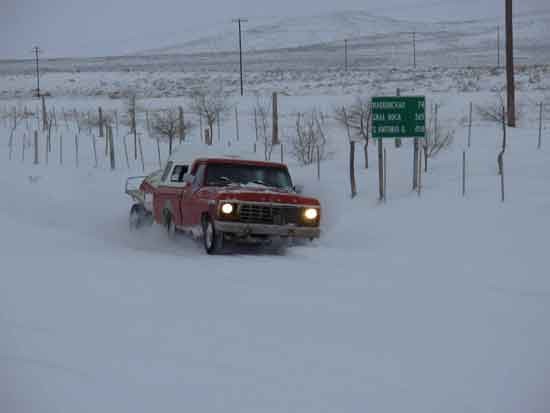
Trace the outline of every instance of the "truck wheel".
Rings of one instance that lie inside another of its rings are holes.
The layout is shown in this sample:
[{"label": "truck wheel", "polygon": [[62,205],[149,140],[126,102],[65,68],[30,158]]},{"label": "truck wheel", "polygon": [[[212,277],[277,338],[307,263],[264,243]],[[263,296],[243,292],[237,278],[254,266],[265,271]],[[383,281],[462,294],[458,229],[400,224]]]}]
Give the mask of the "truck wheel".
[{"label": "truck wheel", "polygon": [[129,219],[129,224],[130,232],[141,228],[148,222],[147,217],[148,219],[148,213],[144,207],[140,204],[134,204],[130,210]]},{"label": "truck wheel", "polygon": [[175,238],[176,232],[176,228],[175,223],[172,216],[170,212],[166,212],[165,217],[165,227],[169,238],[171,239]]},{"label": "truck wheel", "polygon": [[203,234],[203,242],[205,250],[207,254],[212,255],[218,253],[223,247],[223,234],[216,231],[212,220],[209,216],[205,216],[203,220],[202,230]]}]

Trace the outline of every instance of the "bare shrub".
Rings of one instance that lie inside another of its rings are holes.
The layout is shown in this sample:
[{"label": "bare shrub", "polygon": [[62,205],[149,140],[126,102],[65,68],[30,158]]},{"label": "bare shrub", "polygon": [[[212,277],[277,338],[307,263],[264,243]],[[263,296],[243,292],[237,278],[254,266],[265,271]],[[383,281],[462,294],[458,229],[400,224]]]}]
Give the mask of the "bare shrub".
[{"label": "bare shrub", "polygon": [[442,125],[438,122],[433,109],[429,116],[427,116],[426,123],[425,137],[422,141],[425,159],[425,164],[427,164],[427,159],[436,157],[441,151],[450,147],[454,141],[455,134],[455,130]]},{"label": "bare shrub", "polygon": [[[493,101],[480,105],[475,105],[475,111],[481,120],[495,123],[499,125],[503,122],[507,122],[508,118],[507,111],[503,111],[502,108],[507,106],[505,98],[503,92],[500,92]],[[520,102],[516,106],[516,119],[519,120],[523,117],[523,106]]]},{"label": "bare shrub", "polygon": [[5,107],[3,109],[0,113],[0,119],[9,124],[11,128],[17,128],[19,121],[33,119],[36,115],[36,113],[29,110],[26,106],[22,108],[14,106],[13,108],[9,109]]},{"label": "bare shrub", "polygon": [[269,100],[265,100],[258,96],[254,109],[256,134],[258,140],[263,143],[264,153],[264,160],[271,160],[273,149],[273,144],[272,137],[270,133],[271,128],[270,119],[271,119],[270,115],[272,108],[272,106]]},{"label": "bare shrub", "polygon": [[327,141],[323,126],[320,120],[320,116],[318,111],[315,109],[307,113],[297,113],[294,132],[289,140],[291,147],[290,152],[293,157],[303,165],[307,165],[311,164],[317,160],[317,153],[320,160],[327,159],[328,155],[327,150]]},{"label": "bare shrub", "polygon": [[191,102],[190,107],[191,111],[206,119],[211,137],[213,136],[214,125],[220,116],[221,117],[228,111],[229,107],[227,100],[222,88],[210,88],[203,87],[194,90],[191,95]]},{"label": "bare shrub", "polygon": [[184,135],[193,128],[193,124],[188,121],[182,123],[180,118],[179,109],[168,109],[162,111],[156,112],[152,114],[152,118],[150,122],[150,132],[153,138],[161,140],[166,139],[169,143],[169,153],[172,154],[173,142],[175,138]]},{"label": "bare shrub", "polygon": [[[497,100],[483,106],[477,106],[476,109],[478,113],[482,118],[484,120],[496,123],[498,125],[502,127],[502,148],[497,157],[497,168],[499,176],[503,174],[504,162],[504,155],[506,150],[507,142],[506,124],[508,119],[505,101],[502,93],[499,95]],[[520,118],[520,110],[516,114],[518,121]]]},{"label": "bare shrub", "polygon": [[127,99],[125,103],[125,114],[127,115],[122,118],[124,124],[129,127],[131,132],[135,134],[137,129],[137,115],[138,111],[137,94],[130,92],[128,93]]},{"label": "bare shrub", "polygon": [[[350,177],[351,197],[354,198],[357,194],[357,190],[355,172],[355,151],[356,141],[352,132],[352,123],[348,111],[345,107],[340,108],[342,109],[337,109],[335,112],[336,119],[345,127],[347,133],[348,141],[350,146],[349,167]],[[366,158],[366,159],[368,163],[368,158]]]},{"label": "bare shrub", "polygon": [[125,109],[120,119],[121,123],[129,128],[130,132],[133,136],[133,156],[136,161],[138,158],[138,147],[137,118],[138,112],[143,110],[138,103],[137,94],[133,91],[127,90],[124,95],[126,96]]},{"label": "bare shrub", "polygon": [[368,149],[369,140],[371,133],[371,117],[372,115],[370,99],[366,97],[358,97],[355,102],[347,107],[339,108],[335,110],[335,118],[339,124],[346,129],[349,140],[355,142],[363,142],[364,160],[364,165],[367,170],[369,166]]},{"label": "bare shrub", "polygon": [[89,128],[98,128],[102,125],[99,123],[103,122],[103,126],[108,126],[112,125],[114,118],[113,113],[103,111],[102,118],[101,120],[98,113],[94,111],[88,114],[80,114],[80,122],[81,126]]}]

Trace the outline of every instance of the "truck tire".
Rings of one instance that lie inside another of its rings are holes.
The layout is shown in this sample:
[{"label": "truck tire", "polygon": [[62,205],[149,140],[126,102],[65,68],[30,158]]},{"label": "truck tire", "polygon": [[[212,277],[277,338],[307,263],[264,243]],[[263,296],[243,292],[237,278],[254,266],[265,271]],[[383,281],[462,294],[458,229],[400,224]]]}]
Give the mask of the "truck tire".
[{"label": "truck tire", "polygon": [[129,216],[129,225],[130,231],[137,230],[151,223],[150,217],[150,213],[146,210],[144,206],[140,204],[134,204],[131,208]]},{"label": "truck tire", "polygon": [[172,212],[166,211],[164,215],[165,216],[165,220],[164,225],[169,238],[174,239],[176,235],[176,228],[174,220],[171,213]]},{"label": "truck tire", "polygon": [[210,216],[206,215],[203,219],[202,226],[203,244],[207,254],[212,255],[219,253],[223,247],[223,233],[217,232],[214,226],[214,224]]}]

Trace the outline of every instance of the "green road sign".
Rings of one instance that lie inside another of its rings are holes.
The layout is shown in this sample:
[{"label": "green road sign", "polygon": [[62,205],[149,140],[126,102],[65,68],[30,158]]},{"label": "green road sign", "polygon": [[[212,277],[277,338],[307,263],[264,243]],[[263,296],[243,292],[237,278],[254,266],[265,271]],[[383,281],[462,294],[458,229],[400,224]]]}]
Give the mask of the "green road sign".
[{"label": "green road sign", "polygon": [[425,97],[374,97],[372,100],[372,138],[425,138]]}]

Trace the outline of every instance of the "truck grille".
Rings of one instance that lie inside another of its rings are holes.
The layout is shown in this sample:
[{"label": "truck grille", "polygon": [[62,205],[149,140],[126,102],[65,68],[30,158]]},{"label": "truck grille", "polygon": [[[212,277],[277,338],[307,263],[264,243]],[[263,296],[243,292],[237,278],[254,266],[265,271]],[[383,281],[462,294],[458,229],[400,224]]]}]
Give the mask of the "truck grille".
[{"label": "truck grille", "polygon": [[299,207],[291,206],[263,205],[257,204],[241,204],[239,210],[239,217],[241,222],[274,225],[299,224],[300,211]]}]

